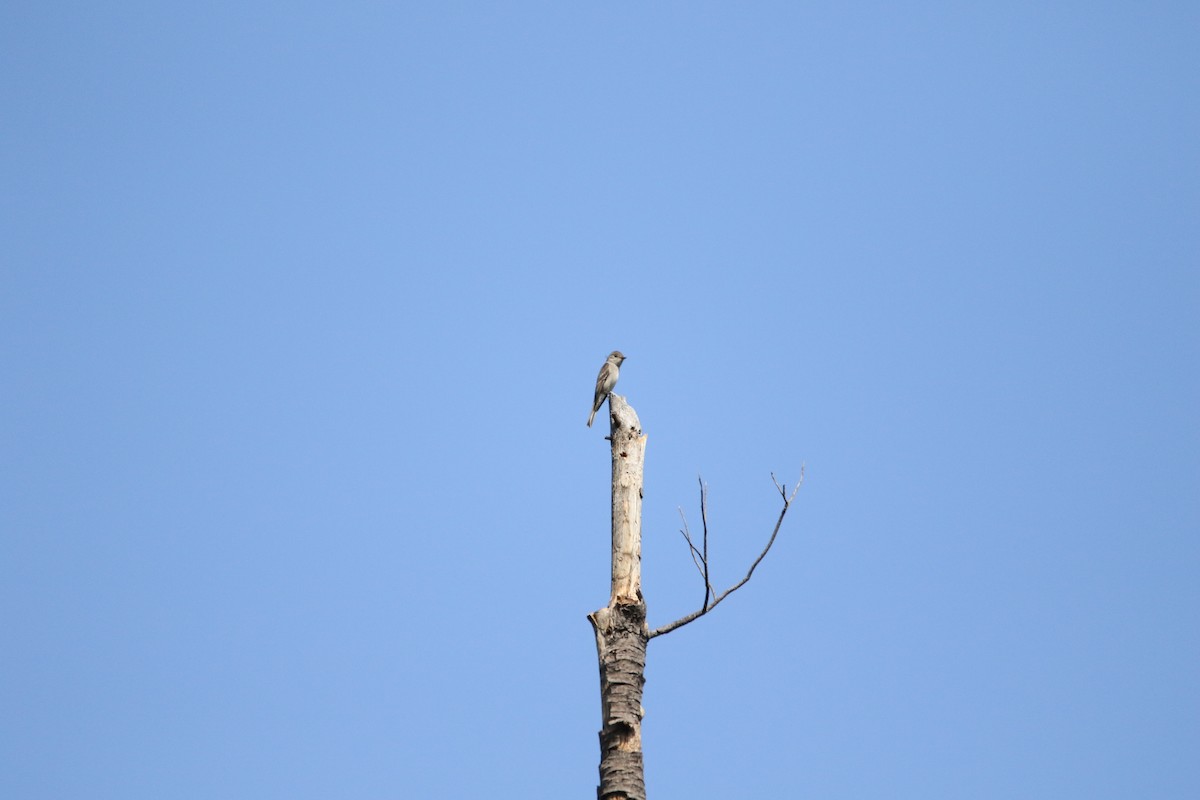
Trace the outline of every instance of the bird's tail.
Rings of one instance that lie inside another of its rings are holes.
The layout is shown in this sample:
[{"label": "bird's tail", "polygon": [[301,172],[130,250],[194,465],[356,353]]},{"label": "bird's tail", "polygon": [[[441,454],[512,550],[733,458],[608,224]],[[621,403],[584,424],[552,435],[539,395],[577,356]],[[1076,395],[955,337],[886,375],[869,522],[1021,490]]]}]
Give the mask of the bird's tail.
[{"label": "bird's tail", "polygon": [[593,424],[594,418],[596,414],[596,409],[594,408],[591,413],[588,420],[587,425],[590,428]]}]

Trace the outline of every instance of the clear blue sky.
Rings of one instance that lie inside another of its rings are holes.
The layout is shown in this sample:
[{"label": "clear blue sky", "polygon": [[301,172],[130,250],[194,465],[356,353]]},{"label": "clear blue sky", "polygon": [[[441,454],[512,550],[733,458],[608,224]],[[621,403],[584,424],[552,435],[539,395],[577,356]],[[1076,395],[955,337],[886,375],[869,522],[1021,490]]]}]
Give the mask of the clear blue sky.
[{"label": "clear blue sky", "polygon": [[643,588],[656,626],[694,609],[703,592],[677,530],[680,505],[697,521],[697,474],[710,483],[715,579],[734,582],[764,542],[778,508],[770,478],[808,477],[776,547],[750,584],[708,618],[650,644],[644,742],[652,798],[1195,798],[1200,793],[1200,14],[1196,3],[74,3],[10,1],[0,11],[0,602],[0,797],[19,799],[593,797],[600,721],[594,643],[585,615],[608,601],[608,458],[603,429],[584,427],[596,372],[611,348],[628,354],[620,385],[648,432]]}]

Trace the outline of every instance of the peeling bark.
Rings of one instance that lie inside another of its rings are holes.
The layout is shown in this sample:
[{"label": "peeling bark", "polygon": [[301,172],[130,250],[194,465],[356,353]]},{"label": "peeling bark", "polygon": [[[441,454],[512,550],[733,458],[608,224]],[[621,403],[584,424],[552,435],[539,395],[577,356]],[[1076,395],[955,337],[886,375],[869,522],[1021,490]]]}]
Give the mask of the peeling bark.
[{"label": "peeling bark", "polygon": [[641,739],[642,696],[647,640],[644,604],[625,604],[601,610],[589,616],[595,630],[599,658],[603,725],[599,735],[601,752],[600,779],[597,795],[598,799],[646,800]]}]

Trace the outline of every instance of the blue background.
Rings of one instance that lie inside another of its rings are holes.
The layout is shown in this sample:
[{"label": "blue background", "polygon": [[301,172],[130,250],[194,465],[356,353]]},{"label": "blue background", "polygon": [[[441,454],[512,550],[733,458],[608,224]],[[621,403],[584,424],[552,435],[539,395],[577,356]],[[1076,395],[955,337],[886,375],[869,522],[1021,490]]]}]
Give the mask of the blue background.
[{"label": "blue background", "polygon": [[0,372],[0,796],[18,798],[592,797],[600,720],[594,642],[585,614],[607,603],[609,466],[604,427],[584,427],[596,372],[611,348],[628,354],[619,385],[648,433],[643,586],[654,626],[695,609],[703,592],[678,531],[680,506],[697,525],[697,474],[709,483],[715,582],[735,582],[765,542],[779,507],[770,478],[807,477],[775,548],[748,585],[708,617],[650,644],[644,736],[651,797],[1186,798],[1200,797],[1200,324],[1200,13],[1194,3],[36,3],[13,0],[0,11]]}]

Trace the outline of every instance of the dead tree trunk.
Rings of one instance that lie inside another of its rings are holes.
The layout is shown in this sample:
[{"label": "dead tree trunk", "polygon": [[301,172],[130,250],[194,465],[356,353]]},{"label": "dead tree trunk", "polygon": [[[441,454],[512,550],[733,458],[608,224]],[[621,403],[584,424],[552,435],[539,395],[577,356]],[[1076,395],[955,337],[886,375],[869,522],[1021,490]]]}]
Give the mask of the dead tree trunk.
[{"label": "dead tree trunk", "polygon": [[598,800],[646,800],[641,741],[642,696],[647,643],[649,639],[645,606],[640,588],[642,487],[646,438],[642,433],[637,415],[621,396],[613,394],[609,398],[610,405],[612,465],[612,563],[610,599],[608,605],[588,615],[595,633],[600,673],[602,711],[600,781],[597,791]]},{"label": "dead tree trunk", "polygon": [[588,615],[595,634],[599,665],[602,711],[600,781],[597,791],[598,800],[646,800],[641,736],[642,700],[647,644],[651,639],[673,631],[711,612],[717,605],[748,582],[773,545],[786,514],[803,480],[803,472],[791,494],[771,476],[782,499],[782,508],[768,542],[740,582],[718,593],[710,581],[708,546],[707,490],[702,481],[700,498],[703,538],[697,547],[685,522],[682,532],[704,584],[704,601],[698,610],[650,631],[640,585],[642,485],[646,442],[637,415],[621,396],[610,394],[612,468],[612,562],[610,599],[608,605]]}]

